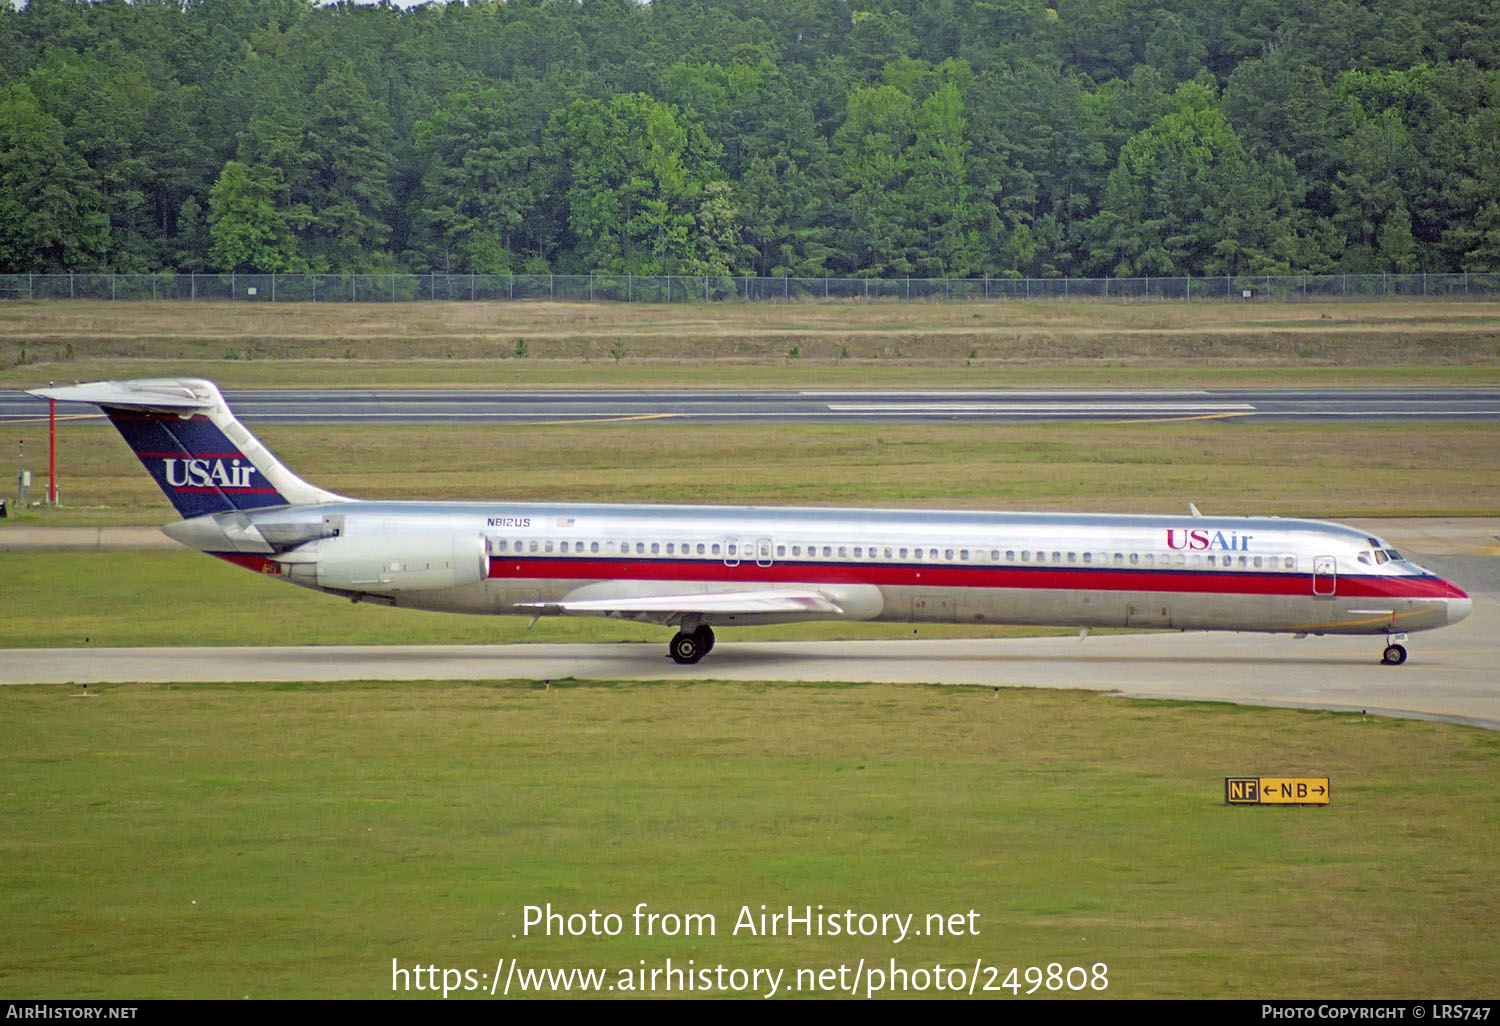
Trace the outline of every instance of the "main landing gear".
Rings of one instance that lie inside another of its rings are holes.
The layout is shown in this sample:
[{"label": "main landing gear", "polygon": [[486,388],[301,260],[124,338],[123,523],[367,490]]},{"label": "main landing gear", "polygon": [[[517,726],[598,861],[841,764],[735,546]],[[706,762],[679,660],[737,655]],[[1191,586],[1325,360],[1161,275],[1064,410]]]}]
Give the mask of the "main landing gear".
[{"label": "main landing gear", "polygon": [[1388,644],[1382,655],[1382,663],[1386,665],[1400,665],[1407,659],[1407,651],[1403,643],[1406,639],[1405,633],[1388,636]]},{"label": "main landing gear", "polygon": [[683,665],[695,664],[712,650],[715,640],[713,631],[706,625],[700,625],[690,632],[679,632],[672,639],[669,645],[669,656],[677,663]]}]

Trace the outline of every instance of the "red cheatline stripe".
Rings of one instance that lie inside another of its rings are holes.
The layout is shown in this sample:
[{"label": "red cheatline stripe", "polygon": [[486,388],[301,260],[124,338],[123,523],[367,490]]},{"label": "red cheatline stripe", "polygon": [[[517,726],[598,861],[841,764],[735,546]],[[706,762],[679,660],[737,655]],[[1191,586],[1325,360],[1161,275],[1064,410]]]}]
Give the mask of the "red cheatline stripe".
[{"label": "red cheatline stripe", "polygon": [[[730,567],[712,563],[599,560],[507,560],[491,557],[490,578],[587,580],[604,579],[704,582],[838,584],[859,583],[918,586],[1238,594],[1311,596],[1311,576],[1303,573],[1282,575],[1194,572],[1029,570],[997,569],[799,564]],[[1407,598],[1464,598],[1468,595],[1450,582],[1436,578],[1389,577],[1345,575],[1338,580],[1338,597]],[[211,553],[219,558],[257,572],[280,572],[264,555],[239,553]],[[940,578],[934,570],[951,571]]]},{"label": "red cheatline stripe", "polygon": [[[1163,571],[1155,570],[962,567],[919,565],[780,563],[767,567],[743,563],[733,567],[714,562],[629,560],[508,558],[491,556],[489,576],[493,578],[591,580],[607,579],[731,583],[863,584],[917,587],[965,587],[1003,589],[1074,590],[1307,596],[1312,593],[1311,574],[1276,574],[1241,571]],[[1464,591],[1442,579],[1345,575],[1336,579],[1339,597],[1466,598]]]}]

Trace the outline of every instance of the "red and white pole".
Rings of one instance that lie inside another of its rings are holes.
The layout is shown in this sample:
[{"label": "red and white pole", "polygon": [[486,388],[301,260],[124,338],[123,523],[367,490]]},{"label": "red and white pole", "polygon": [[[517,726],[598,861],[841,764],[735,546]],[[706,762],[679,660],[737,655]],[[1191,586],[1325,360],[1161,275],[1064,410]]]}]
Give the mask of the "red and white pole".
[{"label": "red and white pole", "polygon": [[49,470],[48,505],[57,506],[57,486],[55,456],[55,400],[49,398]]}]

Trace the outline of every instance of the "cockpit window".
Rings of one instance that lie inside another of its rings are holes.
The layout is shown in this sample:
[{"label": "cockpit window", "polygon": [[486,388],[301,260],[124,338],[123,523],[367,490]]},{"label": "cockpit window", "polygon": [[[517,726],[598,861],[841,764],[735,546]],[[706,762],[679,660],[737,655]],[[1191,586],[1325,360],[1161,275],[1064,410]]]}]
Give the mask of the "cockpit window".
[{"label": "cockpit window", "polygon": [[1397,550],[1391,549],[1385,549],[1384,553],[1390,560],[1397,561],[1401,561],[1405,559]]},{"label": "cockpit window", "polygon": [[1378,549],[1374,551],[1374,558],[1377,565],[1387,562],[1388,558],[1385,550]]}]

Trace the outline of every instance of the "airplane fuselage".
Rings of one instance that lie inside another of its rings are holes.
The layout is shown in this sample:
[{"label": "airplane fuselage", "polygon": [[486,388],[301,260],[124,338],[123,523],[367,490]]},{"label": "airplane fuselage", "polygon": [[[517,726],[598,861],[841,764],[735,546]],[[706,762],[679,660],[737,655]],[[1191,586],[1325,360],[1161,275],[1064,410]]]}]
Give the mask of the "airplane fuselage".
[{"label": "airplane fuselage", "polygon": [[[681,622],[678,610],[604,610],[610,598],[814,588],[829,596],[838,609],[704,612],[694,622],[720,627],[816,619],[1382,634],[1440,627],[1467,614],[1470,601],[1462,591],[1405,559],[1380,540],[1344,525],[1299,519],[849,509],[505,503],[345,502],[198,517],[167,528],[169,534],[215,555],[322,590],[407,608],[489,614],[571,613],[570,601],[591,612],[663,623]],[[316,564],[344,548],[369,560],[353,577],[319,575]],[[445,562],[456,543],[462,550],[451,578],[425,564]]]}]

